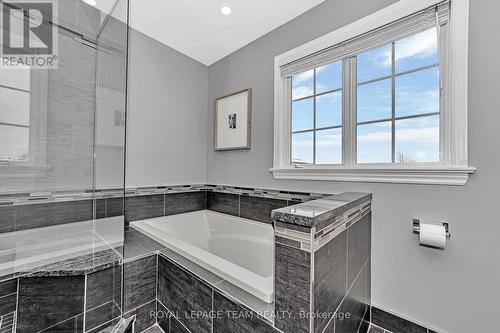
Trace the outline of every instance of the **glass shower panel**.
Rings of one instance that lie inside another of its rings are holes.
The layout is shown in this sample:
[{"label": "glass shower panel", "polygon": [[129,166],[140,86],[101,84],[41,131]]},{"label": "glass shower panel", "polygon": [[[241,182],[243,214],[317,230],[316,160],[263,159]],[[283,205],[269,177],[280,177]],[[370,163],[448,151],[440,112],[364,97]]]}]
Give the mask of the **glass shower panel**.
[{"label": "glass shower panel", "polygon": [[[120,260],[124,225],[123,210],[125,131],[125,105],[127,38],[127,1],[99,1],[96,7],[79,0],[47,1],[55,4],[54,21],[41,23],[44,30],[56,29],[54,46],[58,66],[47,68],[32,66],[0,67],[0,280],[36,271],[53,269],[59,263],[67,264],[76,258],[89,257],[91,265],[97,263],[96,254],[105,251],[113,254],[110,260]],[[13,24],[0,26],[3,32],[15,34],[13,28],[32,18],[12,15]],[[2,12],[12,7],[2,6]],[[0,45],[4,51],[5,43]]]},{"label": "glass shower panel", "polygon": [[95,194],[96,208],[104,201],[106,210],[104,215],[99,216],[97,208],[96,213],[95,230],[100,239],[114,248],[122,255],[123,248],[124,222],[124,190],[125,142],[127,70],[127,48],[128,32],[126,23],[127,17],[127,1],[118,1],[110,14],[104,17],[97,37],[96,58],[96,89],[94,155]]}]

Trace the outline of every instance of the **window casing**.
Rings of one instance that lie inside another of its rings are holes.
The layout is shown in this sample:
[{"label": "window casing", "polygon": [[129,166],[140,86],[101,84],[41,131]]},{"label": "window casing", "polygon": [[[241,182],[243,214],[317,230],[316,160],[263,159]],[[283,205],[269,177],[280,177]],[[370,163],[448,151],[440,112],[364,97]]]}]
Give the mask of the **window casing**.
[{"label": "window casing", "polygon": [[[452,4],[435,1],[408,1],[404,4],[395,4],[362,20],[277,57],[275,61],[275,145],[273,175],[279,179],[308,179],[445,184],[455,185],[464,184],[474,169],[467,166],[467,148],[463,144],[466,138],[466,105],[459,110],[451,109],[451,105],[459,105],[458,90],[468,86],[458,75],[454,82],[451,70],[466,58],[467,37],[461,45],[451,38],[456,38],[461,29],[457,25],[467,24],[467,0],[453,0]],[[418,35],[435,38],[435,54],[427,59],[404,63],[398,53],[398,46]],[[366,101],[359,100],[365,87],[378,85],[385,86],[388,92],[386,114],[369,117],[362,110]],[[318,123],[318,97],[333,92],[341,94],[341,121],[325,127]],[[360,72],[366,71],[366,65],[357,58],[379,48],[387,48],[389,55],[390,65],[387,72],[363,78]],[[317,91],[317,69],[339,63],[342,70],[341,87],[325,91]],[[295,105],[302,101],[309,101],[312,117],[307,126],[298,126]],[[312,74],[312,88],[309,94],[297,94],[295,79],[308,72]],[[338,145],[328,153],[336,158],[323,158],[321,133],[331,131],[329,145]],[[416,83],[414,102],[413,108],[408,107],[408,93],[400,89],[404,81]],[[385,21],[390,25],[397,21],[399,27],[377,35],[376,21]],[[386,140],[384,153],[371,153],[370,140]],[[417,12],[425,12],[423,28],[412,29],[418,17]],[[419,96],[419,85],[426,85],[430,82],[432,94]],[[453,21],[449,20],[447,11],[442,17],[438,10],[445,8],[455,12]],[[379,131],[385,126],[386,130],[382,132],[367,133],[367,129],[377,127]],[[352,42],[348,36],[351,31],[361,31]],[[400,31],[400,27],[407,30],[401,35],[391,38],[391,34]],[[309,147],[307,153],[302,152],[296,147]],[[330,35],[334,48],[326,46]],[[437,12],[432,26],[433,10]],[[368,28],[366,22],[372,22],[372,28]],[[378,37],[383,43],[374,42]]]}]

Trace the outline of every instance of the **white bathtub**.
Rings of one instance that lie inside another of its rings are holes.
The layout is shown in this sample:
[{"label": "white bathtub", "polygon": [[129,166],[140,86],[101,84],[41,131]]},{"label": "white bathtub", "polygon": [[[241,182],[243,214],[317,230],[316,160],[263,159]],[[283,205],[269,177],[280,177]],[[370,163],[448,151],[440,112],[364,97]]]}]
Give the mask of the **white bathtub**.
[{"label": "white bathtub", "polygon": [[272,226],[263,223],[206,210],[130,222],[131,227],[141,232],[172,250],[246,291],[268,303],[273,302],[273,282],[274,278],[273,257],[273,239],[274,235]]}]

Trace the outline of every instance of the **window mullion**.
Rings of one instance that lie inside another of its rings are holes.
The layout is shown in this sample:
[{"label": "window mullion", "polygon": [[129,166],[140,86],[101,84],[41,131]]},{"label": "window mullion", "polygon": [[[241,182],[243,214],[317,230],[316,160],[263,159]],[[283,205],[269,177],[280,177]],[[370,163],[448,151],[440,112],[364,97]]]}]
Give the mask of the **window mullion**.
[{"label": "window mullion", "polygon": [[343,164],[348,167],[354,166],[356,162],[355,158],[356,154],[355,144],[356,140],[356,83],[355,79],[356,75],[356,64],[355,57],[343,60],[343,65],[343,113]]},{"label": "window mullion", "polygon": [[316,164],[316,69],[314,69],[313,72],[313,164]]},{"label": "window mullion", "polygon": [[396,93],[396,88],[395,84],[396,80],[395,72],[396,74],[395,53],[395,42],[392,43],[391,54],[392,75],[391,82],[391,100],[392,110],[391,133],[391,141],[392,159],[392,163],[395,163],[395,154],[396,156],[395,147],[395,120],[396,114],[395,116]]}]

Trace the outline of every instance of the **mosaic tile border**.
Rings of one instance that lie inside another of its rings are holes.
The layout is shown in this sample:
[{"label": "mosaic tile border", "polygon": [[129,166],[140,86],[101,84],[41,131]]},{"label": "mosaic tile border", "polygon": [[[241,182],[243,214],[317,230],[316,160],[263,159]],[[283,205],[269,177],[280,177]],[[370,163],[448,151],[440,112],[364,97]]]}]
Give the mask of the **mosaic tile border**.
[{"label": "mosaic tile border", "polygon": [[328,226],[317,232],[313,226],[308,233],[303,227],[304,230],[291,229],[282,223],[275,224],[275,241],[279,244],[296,248],[310,253],[312,248],[313,253],[314,252],[321,248],[341,233],[349,228],[359,221],[371,211],[371,201],[366,201],[347,211]]},{"label": "mosaic tile border", "polygon": [[185,185],[171,185],[159,186],[133,187],[124,189],[99,189],[94,191],[90,190],[52,191],[47,191],[8,193],[0,194],[0,207],[4,206],[21,205],[43,203],[96,199],[121,198],[125,192],[125,197],[141,196],[145,195],[177,193],[199,191],[209,191],[269,198],[286,200],[299,203],[321,198],[332,195],[329,194],[287,191],[281,190],[239,187],[233,186],[206,184],[189,184]]}]

